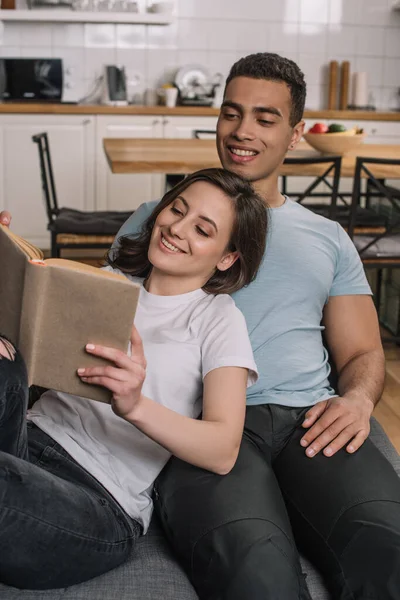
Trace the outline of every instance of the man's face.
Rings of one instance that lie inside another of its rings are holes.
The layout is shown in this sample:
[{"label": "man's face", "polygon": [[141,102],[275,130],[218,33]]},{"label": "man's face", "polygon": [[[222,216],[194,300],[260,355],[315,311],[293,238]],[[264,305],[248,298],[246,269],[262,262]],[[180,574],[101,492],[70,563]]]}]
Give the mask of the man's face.
[{"label": "man's face", "polygon": [[224,168],[236,173],[253,182],[261,181],[276,173],[289,148],[294,146],[301,137],[304,126],[302,121],[293,128],[289,122],[291,107],[291,98],[289,88],[285,83],[245,77],[236,77],[228,84],[217,125],[217,146],[219,157]]}]

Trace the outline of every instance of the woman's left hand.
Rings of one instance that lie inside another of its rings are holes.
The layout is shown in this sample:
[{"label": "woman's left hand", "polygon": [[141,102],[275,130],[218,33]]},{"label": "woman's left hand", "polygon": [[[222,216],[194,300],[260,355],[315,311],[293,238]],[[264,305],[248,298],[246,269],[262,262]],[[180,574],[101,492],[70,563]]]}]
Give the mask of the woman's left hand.
[{"label": "woman's left hand", "polygon": [[114,412],[122,418],[126,419],[139,403],[141,398],[142,388],[146,375],[146,360],[144,354],[142,341],[136,328],[133,324],[131,335],[131,357],[120,350],[99,345],[87,344],[85,350],[91,354],[107,359],[115,364],[78,369],[78,374],[84,382],[104,386],[112,392],[112,398],[111,405]]}]

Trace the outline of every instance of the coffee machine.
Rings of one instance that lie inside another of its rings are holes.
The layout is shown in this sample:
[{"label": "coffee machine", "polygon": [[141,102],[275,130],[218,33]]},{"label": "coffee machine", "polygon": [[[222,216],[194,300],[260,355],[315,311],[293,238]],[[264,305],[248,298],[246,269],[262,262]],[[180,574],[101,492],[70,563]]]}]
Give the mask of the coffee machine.
[{"label": "coffee machine", "polygon": [[126,76],[124,67],[118,67],[114,65],[109,65],[104,67],[102,97],[102,103],[105,104],[115,106],[125,106],[128,104]]}]

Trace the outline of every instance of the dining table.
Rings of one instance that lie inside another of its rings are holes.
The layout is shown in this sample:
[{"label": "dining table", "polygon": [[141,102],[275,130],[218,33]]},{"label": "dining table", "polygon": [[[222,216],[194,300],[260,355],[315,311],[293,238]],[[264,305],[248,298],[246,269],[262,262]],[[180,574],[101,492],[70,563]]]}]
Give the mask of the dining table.
[{"label": "dining table", "polygon": [[[143,138],[103,138],[103,144],[107,160],[112,172],[116,174],[151,173],[162,173],[187,174],[205,168],[221,166],[217,152],[215,139]],[[357,156],[376,158],[400,159],[400,145],[378,144],[370,144],[364,143],[342,156],[341,177],[353,177]],[[280,168],[279,174],[283,176],[319,176],[326,170],[326,166],[322,164],[287,164],[283,163]],[[370,165],[370,170],[377,179],[400,179],[400,165]],[[295,150],[288,152],[287,157],[300,158],[308,158],[322,156],[305,142],[301,141]],[[366,177],[365,173],[361,174]]]}]

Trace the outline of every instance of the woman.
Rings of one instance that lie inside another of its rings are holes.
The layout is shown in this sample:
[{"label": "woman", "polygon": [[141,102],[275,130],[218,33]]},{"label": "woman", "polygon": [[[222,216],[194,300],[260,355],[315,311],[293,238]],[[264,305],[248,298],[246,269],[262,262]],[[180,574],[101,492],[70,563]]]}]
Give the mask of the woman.
[{"label": "woman", "polygon": [[78,375],[89,385],[103,385],[113,392],[112,406],[53,391],[45,392],[28,413],[27,429],[24,421],[27,399],[26,373],[22,358],[7,341],[0,342],[0,390],[0,523],[0,581],[17,587],[42,589],[68,586],[101,574],[123,562],[129,555],[137,537],[146,532],[151,516],[151,491],[154,480],[172,453],[197,466],[224,475],[235,465],[244,423],[246,387],[256,380],[256,370],[244,320],[228,294],[253,281],[264,253],[267,219],[265,205],[248,184],[234,174],[218,169],[207,169],[191,175],[165,196],[135,239],[122,238],[116,255],[109,255],[110,267],[143,284],[131,339],[130,356],[115,349],[87,344],[87,352],[109,359],[108,366],[78,369]]}]

